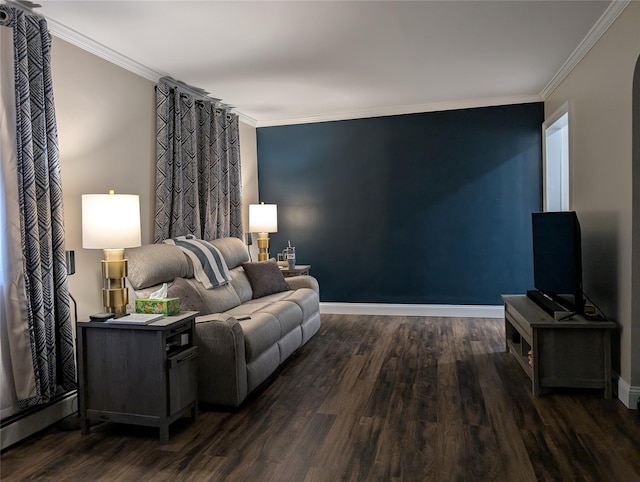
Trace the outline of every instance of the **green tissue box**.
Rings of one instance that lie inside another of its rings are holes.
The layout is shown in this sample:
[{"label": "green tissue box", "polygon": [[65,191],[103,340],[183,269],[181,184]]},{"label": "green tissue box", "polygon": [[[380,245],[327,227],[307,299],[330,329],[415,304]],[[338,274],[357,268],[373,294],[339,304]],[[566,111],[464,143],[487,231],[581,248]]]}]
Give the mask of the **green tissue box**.
[{"label": "green tissue box", "polygon": [[164,299],[136,299],[136,313],[160,314],[169,315],[175,315],[180,313],[180,298],[168,298]]}]

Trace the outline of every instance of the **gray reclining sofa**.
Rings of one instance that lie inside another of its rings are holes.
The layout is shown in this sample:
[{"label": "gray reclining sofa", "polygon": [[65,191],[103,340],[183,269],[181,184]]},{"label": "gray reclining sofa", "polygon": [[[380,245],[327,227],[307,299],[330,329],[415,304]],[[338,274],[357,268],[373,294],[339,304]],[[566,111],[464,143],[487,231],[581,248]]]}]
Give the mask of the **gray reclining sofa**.
[{"label": "gray reclining sofa", "polygon": [[237,406],[278,368],[287,358],[316,334],[320,328],[319,287],[315,278],[308,276],[285,278],[274,268],[275,261],[250,262],[246,246],[238,238],[221,238],[207,242],[218,250],[225,262],[230,280],[225,284],[209,289],[194,277],[194,261],[178,246],[171,244],[155,244],[127,249],[129,294],[130,307],[135,306],[135,298],[146,298],[167,283],[169,297],[180,297],[182,311],[197,310],[195,342],[198,347],[198,397],[201,402],[214,405]]}]

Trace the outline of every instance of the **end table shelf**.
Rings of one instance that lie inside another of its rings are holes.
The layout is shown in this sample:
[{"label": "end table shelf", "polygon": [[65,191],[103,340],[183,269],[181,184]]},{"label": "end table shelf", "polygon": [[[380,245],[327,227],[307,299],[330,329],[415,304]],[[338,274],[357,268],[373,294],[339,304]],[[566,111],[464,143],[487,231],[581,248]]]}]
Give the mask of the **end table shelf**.
[{"label": "end table shelf", "polygon": [[532,381],[532,391],[534,396],[538,398],[544,389],[555,387],[580,388],[603,388],[605,398],[612,398],[611,366],[611,332],[617,328],[617,323],[610,321],[591,321],[577,315],[570,319],[558,321],[549,315],[525,295],[502,295],[505,306],[505,327],[506,351],[511,352]]},{"label": "end table shelf", "polygon": [[98,420],[158,427],[161,444],[169,442],[169,424],[189,413],[195,418],[198,414],[197,393],[197,365],[198,347],[194,346],[195,312],[184,312],[146,325],[127,325],[92,321],[78,323],[79,408],[82,434],[90,433],[90,420]]}]

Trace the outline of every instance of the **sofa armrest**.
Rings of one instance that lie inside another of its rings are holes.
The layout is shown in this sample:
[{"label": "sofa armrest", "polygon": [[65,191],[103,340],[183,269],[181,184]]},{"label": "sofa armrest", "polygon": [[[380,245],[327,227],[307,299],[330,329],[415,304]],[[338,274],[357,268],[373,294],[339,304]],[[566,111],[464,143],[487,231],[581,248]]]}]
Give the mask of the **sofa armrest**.
[{"label": "sofa armrest", "polygon": [[195,344],[199,347],[198,356],[198,396],[200,401],[213,405],[238,406],[247,395],[247,375],[244,336],[239,322],[232,316],[222,313],[196,317],[195,330]]},{"label": "sofa armrest", "polygon": [[319,285],[317,280],[312,276],[306,275],[301,276],[297,276],[285,278],[285,281],[289,284],[290,289],[294,290],[302,288],[309,288],[314,290],[319,296]]}]

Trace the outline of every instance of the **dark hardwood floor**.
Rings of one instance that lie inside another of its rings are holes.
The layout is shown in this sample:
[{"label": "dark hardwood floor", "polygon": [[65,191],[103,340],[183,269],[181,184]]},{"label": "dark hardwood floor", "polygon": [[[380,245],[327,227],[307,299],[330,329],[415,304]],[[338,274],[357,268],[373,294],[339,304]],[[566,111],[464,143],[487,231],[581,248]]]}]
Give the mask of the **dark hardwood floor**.
[{"label": "dark hardwood floor", "polygon": [[105,423],[92,428],[91,435],[61,431],[53,427],[3,452],[0,467],[2,480],[99,481],[179,481],[183,480],[248,481],[469,481],[599,480],[622,481],[640,480],[640,424],[634,411],[626,409],[619,400],[605,400],[600,390],[564,390],[534,400],[529,379],[511,355],[504,352],[504,321],[495,319],[391,317],[324,315],[321,332],[296,354],[261,391],[234,412],[202,407],[198,421],[180,420],[170,427],[170,445],[159,445],[157,429]]}]

